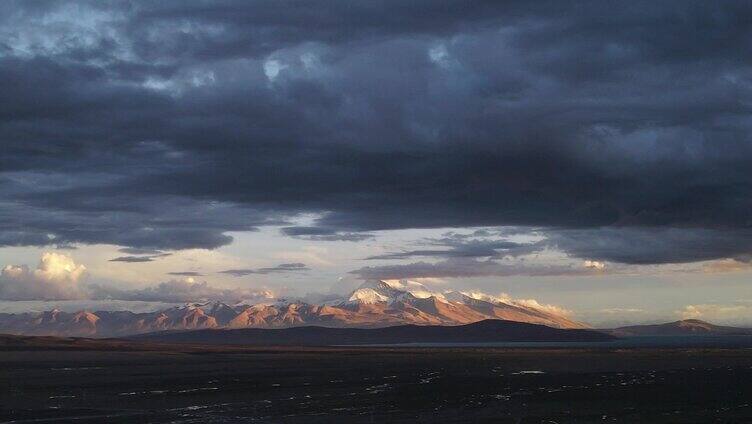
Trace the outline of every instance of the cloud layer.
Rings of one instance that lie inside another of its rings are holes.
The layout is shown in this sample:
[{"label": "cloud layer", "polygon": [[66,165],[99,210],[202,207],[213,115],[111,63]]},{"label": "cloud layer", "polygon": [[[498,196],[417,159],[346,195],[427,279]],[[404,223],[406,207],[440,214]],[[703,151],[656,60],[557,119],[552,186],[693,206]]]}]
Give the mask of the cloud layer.
[{"label": "cloud layer", "polygon": [[[614,3],[601,1],[481,2],[433,1],[389,2],[376,9],[368,0],[321,5],[317,2],[80,2],[4,2],[0,7],[0,138],[0,246],[105,243],[143,249],[215,248],[232,242],[229,231],[252,231],[263,225],[286,225],[285,235],[316,240],[363,240],[374,230],[440,227],[519,226],[544,230],[558,248],[583,259],[636,264],[686,262],[752,254],[752,169],[750,52],[752,5],[742,1],[698,2],[675,1]],[[321,217],[308,227],[295,227],[291,218],[311,213]],[[643,245],[645,234],[663,234],[665,239]],[[414,257],[426,252],[408,251],[399,254]]]},{"label": "cloud layer", "polygon": [[528,264],[524,262],[501,262],[490,259],[484,260],[461,258],[453,258],[431,263],[422,261],[405,264],[392,265],[367,266],[350,272],[365,280],[376,279],[434,278],[502,277],[519,275],[534,276],[549,276],[586,275],[595,273],[592,268],[580,267],[572,265],[548,264]]},{"label": "cloud layer", "polygon": [[90,298],[96,300],[111,300],[176,303],[207,301],[219,301],[233,303],[243,300],[252,303],[273,299],[274,295],[270,291],[264,290],[238,289],[225,289],[214,287],[205,281],[199,283],[190,277],[182,280],[173,280],[160,283],[154,286],[142,289],[128,290],[117,289],[112,287],[95,286],[89,287]]},{"label": "cloud layer", "polygon": [[230,302],[242,300],[252,301],[267,300],[274,296],[267,290],[245,289],[241,288],[229,289],[215,287],[204,281],[199,282],[194,278],[199,273],[187,272],[172,273],[186,278],[167,281],[142,289],[123,289],[86,281],[87,274],[86,267],[75,263],[70,256],[54,252],[47,252],[42,254],[38,267],[33,270],[24,265],[6,265],[0,274],[0,300],[105,300],[177,303],[207,300],[216,300]]},{"label": "cloud layer", "polygon": [[309,267],[302,263],[285,263],[270,267],[266,267],[254,269],[233,269],[221,271],[221,273],[238,277],[253,274],[263,274],[261,275],[269,274],[310,271]]}]

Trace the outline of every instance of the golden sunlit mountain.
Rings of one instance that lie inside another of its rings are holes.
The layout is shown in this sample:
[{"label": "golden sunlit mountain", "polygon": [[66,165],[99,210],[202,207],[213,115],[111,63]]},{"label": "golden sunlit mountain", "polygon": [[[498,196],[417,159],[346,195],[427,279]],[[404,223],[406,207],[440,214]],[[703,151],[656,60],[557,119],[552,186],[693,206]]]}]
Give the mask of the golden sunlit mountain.
[{"label": "golden sunlit mountain", "polygon": [[137,313],[126,311],[106,311],[69,313],[57,310],[40,313],[0,314],[0,332],[33,335],[82,336],[112,337],[168,330],[183,330],[213,328],[280,328],[311,325],[334,327],[380,327],[404,324],[433,325],[454,325],[471,323],[489,319],[496,319],[544,325],[564,329],[587,328],[584,324],[572,320],[561,313],[541,305],[530,305],[523,302],[495,297],[479,293],[462,293],[458,292],[436,293],[416,282],[378,280],[366,282],[346,297],[318,304],[280,299],[251,305],[242,303],[231,305],[220,302],[194,303],[149,313]]}]

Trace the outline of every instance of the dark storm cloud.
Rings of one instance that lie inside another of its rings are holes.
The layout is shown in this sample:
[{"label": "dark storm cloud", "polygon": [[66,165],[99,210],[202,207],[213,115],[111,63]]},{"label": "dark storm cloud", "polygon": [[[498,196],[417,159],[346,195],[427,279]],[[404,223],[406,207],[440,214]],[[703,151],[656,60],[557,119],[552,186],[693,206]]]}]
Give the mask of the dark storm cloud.
[{"label": "dark storm cloud", "polygon": [[253,269],[233,269],[221,271],[219,273],[228,274],[237,277],[253,274],[259,274],[263,275],[276,273],[302,272],[311,270],[304,263],[284,263],[273,267],[269,267]]},{"label": "dark storm cloud", "polygon": [[164,253],[164,252],[154,249],[150,249],[136,248],[127,247],[119,249],[119,252],[128,254],[133,255],[158,255]]},{"label": "dark storm cloud", "polygon": [[372,234],[365,233],[339,232],[335,229],[319,227],[308,227],[294,226],[292,227],[285,227],[281,228],[281,232],[285,235],[295,238],[317,241],[361,241],[375,238]]},{"label": "dark storm cloud", "polygon": [[[263,225],[289,225],[298,214],[320,214],[311,227],[286,227],[283,234],[311,240],[361,240],[377,229],[500,226],[532,227],[546,232],[552,244],[574,256],[630,263],[660,263],[743,256],[752,253],[752,159],[751,120],[752,4],[741,1],[606,2],[602,1],[482,2],[446,1],[406,2],[135,2],[6,2],[0,5],[0,93],[0,245],[107,243],[142,249],[215,248],[232,242],[226,231],[251,231]],[[505,250],[495,246],[444,247],[448,250],[477,249],[470,258]],[[640,233],[666,234],[666,239],[639,250]],[[404,252],[402,257],[440,255],[431,248]]]},{"label": "dark storm cloud", "polygon": [[561,249],[575,256],[602,261],[609,261],[630,264],[646,264],[683,263],[715,259],[721,257],[733,258],[741,262],[748,261],[749,255],[738,252],[752,252],[752,230],[724,230],[664,228],[656,229],[627,229],[568,230],[552,233],[547,241],[552,246]]},{"label": "dark storm cloud", "polygon": [[109,260],[111,262],[118,262],[135,263],[152,262],[157,259],[172,255],[169,253],[163,253],[161,254],[150,255],[142,256],[123,256],[114,258]]}]

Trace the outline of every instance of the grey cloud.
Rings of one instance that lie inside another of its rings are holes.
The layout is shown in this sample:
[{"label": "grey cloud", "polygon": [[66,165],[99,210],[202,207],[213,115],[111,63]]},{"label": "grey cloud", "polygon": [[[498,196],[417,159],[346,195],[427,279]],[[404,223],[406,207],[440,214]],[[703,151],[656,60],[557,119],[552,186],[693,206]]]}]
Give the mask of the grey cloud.
[{"label": "grey cloud", "polygon": [[372,234],[364,233],[344,232],[340,232],[335,229],[319,227],[308,227],[295,226],[291,227],[285,227],[281,228],[281,232],[285,235],[296,238],[317,241],[350,241],[354,242],[366,240],[375,238]]},{"label": "grey cloud", "polygon": [[118,257],[108,260],[111,262],[122,262],[133,263],[150,262],[154,261],[152,257],[144,256],[146,257],[126,256],[121,256],[123,257]]},{"label": "grey cloud", "polygon": [[53,247],[57,250],[77,250],[78,248],[77,246],[69,244],[58,244]]},{"label": "grey cloud", "polygon": [[192,271],[180,271],[176,272],[169,272],[168,275],[178,276],[193,277],[197,277],[204,276],[204,274],[198,272]]},{"label": "grey cloud", "polygon": [[276,273],[301,272],[310,271],[309,267],[302,263],[284,263],[273,267],[269,267],[253,269],[233,269],[221,271],[219,272],[237,277],[254,274],[263,274],[261,275]]},{"label": "grey cloud", "polygon": [[[0,213],[0,217],[6,218],[0,224],[0,245],[45,245],[65,243],[106,243],[123,245],[142,250],[201,248],[215,248],[231,243],[232,237],[223,233],[230,231],[256,231],[257,225],[282,223],[277,216],[266,218],[261,213],[242,207],[216,202],[206,202],[174,197],[140,197],[134,194],[106,195],[102,196],[92,189],[73,193],[39,192],[39,196],[46,197],[43,201],[44,205],[30,206],[21,202],[6,203]],[[87,210],[87,202],[97,205],[97,209]],[[36,186],[31,186],[30,191],[40,191]],[[22,233],[17,228],[24,228]]]},{"label": "grey cloud", "polygon": [[252,274],[257,274],[256,270],[252,269],[232,269],[228,270],[220,271],[220,273],[227,274],[237,277],[244,276]]},{"label": "grey cloud", "polygon": [[733,258],[743,262],[750,256],[738,253],[752,251],[752,230],[744,230],[654,228],[646,229],[620,229],[578,230],[562,230],[549,233],[546,243],[577,257],[630,264],[650,264],[683,263],[710,260],[720,258]]},{"label": "grey cloud", "polygon": [[586,275],[593,274],[593,270],[567,265],[552,265],[528,264],[521,262],[501,262],[491,259],[482,260],[470,258],[450,258],[436,263],[418,262],[396,265],[368,266],[350,272],[362,279],[392,279],[415,278],[461,278],[494,276],[498,277],[519,275],[536,276]]},{"label": "grey cloud", "polygon": [[156,259],[172,255],[169,253],[164,253],[160,254],[143,256],[123,256],[114,258],[109,260],[111,262],[120,262],[133,263],[152,262]]},{"label": "grey cloud", "polygon": [[470,258],[491,258],[514,257],[536,252],[544,248],[543,243],[519,243],[493,237],[494,233],[488,230],[478,230],[468,234],[449,232],[441,238],[429,238],[418,241],[419,245],[441,247],[441,249],[417,249],[372,256],[365,259],[369,260],[382,260],[405,259],[416,257]]},{"label": "grey cloud", "polygon": [[161,250],[151,249],[135,248],[127,247],[119,249],[120,253],[125,253],[131,255],[156,255],[164,253]]}]

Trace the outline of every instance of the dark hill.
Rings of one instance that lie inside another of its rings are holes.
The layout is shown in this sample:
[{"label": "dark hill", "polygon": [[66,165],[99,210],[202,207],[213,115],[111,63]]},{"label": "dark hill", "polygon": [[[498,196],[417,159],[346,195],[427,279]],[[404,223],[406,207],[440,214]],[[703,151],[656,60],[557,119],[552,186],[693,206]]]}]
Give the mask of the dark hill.
[{"label": "dark hill", "polygon": [[615,340],[613,336],[592,330],[572,329],[558,329],[540,325],[500,320],[485,320],[471,324],[456,326],[428,326],[406,325],[372,329],[330,328],[311,326],[280,329],[212,329],[178,332],[161,332],[135,336],[131,339],[157,342],[174,343],[226,344],[259,345],[282,345],[313,346],[421,343],[478,343],[501,342],[577,342],[606,341]]},{"label": "dark hill", "polygon": [[687,319],[663,324],[630,326],[607,330],[609,333],[618,337],[643,336],[699,336],[732,335],[752,335],[752,329],[741,328],[715,325],[707,322],[695,319]]}]

